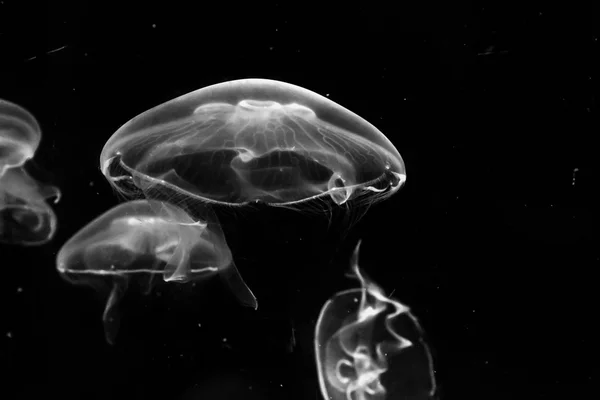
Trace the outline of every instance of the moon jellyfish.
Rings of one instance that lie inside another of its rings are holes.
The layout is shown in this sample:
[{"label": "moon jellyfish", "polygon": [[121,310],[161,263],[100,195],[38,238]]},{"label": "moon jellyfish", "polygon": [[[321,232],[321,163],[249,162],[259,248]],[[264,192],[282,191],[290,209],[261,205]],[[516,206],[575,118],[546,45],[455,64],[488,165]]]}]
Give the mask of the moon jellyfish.
[{"label": "moon jellyfish", "polygon": [[431,399],[435,395],[436,387],[430,350],[424,339],[424,333],[417,319],[410,311],[408,307],[385,295],[381,288],[364,276],[358,265],[359,242],[353,254],[351,264],[352,272],[349,276],[360,280],[361,287],[337,293],[324,304],[316,323],[314,345],[321,393],[326,400],[333,400]]},{"label": "moon jellyfish", "polygon": [[41,130],[35,118],[28,111],[13,103],[0,99],[0,242],[11,244],[32,245],[42,244],[48,241],[53,237],[56,230],[57,223],[55,214],[50,206],[46,203],[47,199],[54,198],[56,203],[60,197],[60,191],[55,187],[38,182],[25,171],[25,163],[33,157],[39,145],[41,138]]},{"label": "moon jellyfish", "polygon": [[119,327],[120,319],[118,305],[129,285],[133,282],[142,287],[143,293],[150,294],[155,276],[160,276],[164,282],[181,283],[200,280],[218,274],[243,304],[256,308],[256,299],[244,282],[238,272],[223,234],[215,217],[208,209],[204,210],[203,219],[193,219],[182,209],[167,203],[151,200],[138,200],[121,204],[100,216],[74,235],[61,249],[57,257],[57,269],[66,280],[75,284],[84,284],[92,286],[107,296],[103,317],[105,336],[108,343],[113,344]]},{"label": "moon jellyfish", "polygon": [[377,128],[359,116],[325,97],[298,86],[278,81],[262,79],[241,79],[209,86],[181,96],[149,110],[134,118],[117,130],[104,146],[100,158],[101,170],[116,191],[127,197],[159,187],[169,187],[185,197],[208,203],[230,206],[240,206],[255,202],[302,211],[322,210],[307,201],[329,199],[340,206],[355,198],[354,204],[368,206],[393,194],[402,186],[406,178],[405,165],[397,149]]}]

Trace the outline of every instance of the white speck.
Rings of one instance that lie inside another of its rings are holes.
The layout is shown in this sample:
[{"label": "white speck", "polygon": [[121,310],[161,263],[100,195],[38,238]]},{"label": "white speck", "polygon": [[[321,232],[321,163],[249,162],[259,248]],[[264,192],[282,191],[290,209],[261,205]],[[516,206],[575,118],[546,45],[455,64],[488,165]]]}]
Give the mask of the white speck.
[{"label": "white speck", "polygon": [[51,50],[45,53],[47,54],[51,54],[55,52],[57,52],[66,48],[67,46],[68,45],[63,45],[65,46],[62,46],[58,48]]},{"label": "white speck", "polygon": [[201,327],[201,323],[198,323],[198,327]]},{"label": "white speck", "polygon": [[539,12],[539,16],[542,16],[542,12]]},{"label": "white speck", "polygon": [[574,186],[576,182],[576,174],[579,170],[578,168],[574,168],[573,170],[572,177],[572,186]]},{"label": "white speck", "polygon": [[278,32],[278,28],[275,28],[275,31]]},{"label": "white speck", "polygon": [[12,338],[12,332],[7,332],[6,336],[9,338]]},{"label": "white speck", "polygon": [[23,292],[23,288],[22,287],[18,287],[17,289],[17,293],[22,293]]},{"label": "white speck", "polygon": [[269,49],[270,50],[272,51],[274,48],[273,46],[270,46]]},{"label": "white speck", "polygon": [[327,92],[326,97],[329,97],[331,95],[328,93]]},{"label": "white speck", "polygon": [[156,24],[152,24],[152,28],[156,28]]},{"label": "white speck", "polygon": [[473,310],[473,314],[475,311],[476,310]]},{"label": "white speck", "polygon": [[227,342],[227,338],[224,337],[222,340],[225,344]]},{"label": "white speck", "polygon": [[404,98],[404,101],[408,100],[406,99],[408,98]]}]

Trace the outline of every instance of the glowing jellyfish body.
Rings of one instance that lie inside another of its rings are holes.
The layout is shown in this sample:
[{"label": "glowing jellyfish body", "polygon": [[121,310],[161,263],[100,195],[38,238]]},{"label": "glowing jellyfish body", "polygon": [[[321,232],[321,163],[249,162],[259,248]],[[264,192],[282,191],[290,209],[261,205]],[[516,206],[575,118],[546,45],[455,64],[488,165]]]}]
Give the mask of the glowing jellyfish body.
[{"label": "glowing jellyfish body", "polygon": [[324,304],[316,324],[314,343],[317,369],[321,392],[325,400],[333,400],[432,399],[436,391],[432,358],[422,330],[418,321],[406,306],[386,296],[380,288],[361,274],[358,265],[359,242],[353,255],[352,264],[352,276],[360,281],[361,288],[347,290],[336,294]]},{"label": "glowing jellyfish body", "polygon": [[109,343],[113,343],[118,330],[120,319],[117,305],[133,278],[146,287],[147,294],[151,291],[153,277],[160,275],[165,282],[185,282],[202,279],[218,273],[241,302],[250,307],[257,307],[256,299],[239,275],[220,227],[209,211],[205,212],[203,221],[195,221],[181,209],[167,203],[149,200],[139,200],[125,203],[110,210],[93,221],[71,238],[61,249],[57,257],[57,269],[68,282],[87,284],[106,291],[108,297],[103,317],[106,338]]},{"label": "glowing jellyfish body", "polygon": [[404,161],[394,146],[379,130],[362,118],[327,98],[292,84],[264,79],[243,79],[212,85],[176,98],[141,114],[122,126],[106,143],[100,158],[102,172],[117,191],[127,196],[157,185],[168,187],[185,196],[205,202],[236,206],[258,201],[277,206],[296,208],[307,200],[328,196],[337,204],[343,204],[351,198],[357,198],[369,204],[389,196],[398,190],[406,179]]},{"label": "glowing jellyfish body", "polygon": [[0,100],[0,242],[12,244],[33,245],[45,243],[52,238],[56,230],[56,217],[51,207],[46,203],[46,199],[54,197],[56,202],[60,197],[60,192],[56,187],[41,184],[27,174],[24,168],[24,164],[33,157],[39,145],[41,138],[41,131],[35,118],[28,111],[17,105],[4,100]]}]

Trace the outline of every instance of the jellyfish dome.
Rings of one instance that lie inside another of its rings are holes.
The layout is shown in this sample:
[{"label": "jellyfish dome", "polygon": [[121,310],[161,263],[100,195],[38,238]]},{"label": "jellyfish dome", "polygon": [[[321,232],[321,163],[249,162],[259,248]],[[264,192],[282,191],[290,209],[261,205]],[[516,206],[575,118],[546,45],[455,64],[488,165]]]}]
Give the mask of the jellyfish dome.
[{"label": "jellyfish dome", "polygon": [[46,200],[53,197],[56,203],[60,198],[60,190],[56,187],[39,182],[27,173],[25,169],[25,164],[34,157],[41,140],[41,130],[34,116],[22,107],[8,101],[0,99],[0,244],[38,245],[43,244],[51,240],[55,233],[57,225],[56,215]]},{"label": "jellyfish dome", "polygon": [[0,99],[0,151],[0,176],[2,176],[7,169],[22,166],[25,162],[33,157],[39,145],[41,138],[41,130],[35,118],[28,111],[17,105],[5,100]]},{"label": "jellyfish dome", "polygon": [[235,206],[256,202],[277,206],[292,207],[312,199],[329,197],[337,204],[344,204],[351,198],[361,199],[369,204],[392,195],[402,186],[406,178],[404,162],[397,149],[377,128],[359,116],[325,97],[298,86],[278,81],[262,79],[241,79],[209,86],[176,98],[143,113],[123,125],[105,144],[100,157],[101,170],[115,190],[127,197],[138,195],[152,188],[167,187],[184,196],[208,203]]},{"label": "jellyfish dome", "polygon": [[423,329],[418,319],[406,305],[391,297],[386,296],[382,288],[366,276],[358,264],[360,240],[351,257],[351,270],[347,277],[357,279],[362,287],[349,289],[334,294],[323,305],[315,326],[314,345],[316,364],[321,392],[324,399],[337,400],[434,399],[437,392],[437,388],[432,354]]},{"label": "jellyfish dome", "polygon": [[137,200],[120,204],[100,216],[83,228],[64,244],[57,256],[56,263],[57,269],[63,278],[70,283],[91,285],[101,293],[106,292],[107,298],[103,318],[106,341],[113,344],[121,321],[118,304],[131,282],[140,284],[146,294],[150,293],[156,276],[161,276],[164,282],[185,283],[191,281],[199,281],[216,274],[220,275],[225,284],[243,305],[257,309],[256,298],[246,285],[234,264],[231,252],[216,218],[208,208],[204,209],[202,220],[195,220],[182,209],[168,203],[145,200]]}]

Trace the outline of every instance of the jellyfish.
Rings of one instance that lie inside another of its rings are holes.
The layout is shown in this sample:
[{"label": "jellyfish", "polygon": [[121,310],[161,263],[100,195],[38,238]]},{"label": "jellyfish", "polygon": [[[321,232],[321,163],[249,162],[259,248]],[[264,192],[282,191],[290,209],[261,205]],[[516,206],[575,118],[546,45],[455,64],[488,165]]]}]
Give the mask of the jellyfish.
[{"label": "jellyfish", "polygon": [[189,93],[146,111],[120,127],[105,144],[100,157],[100,169],[115,191],[128,199],[167,187],[186,197],[205,203],[236,207],[258,203],[301,211],[330,210],[317,204],[346,206],[351,198],[357,209],[363,209],[394,194],[406,181],[404,161],[395,147],[381,131],[361,117],[321,95],[288,83],[264,79],[242,79],[215,84]]},{"label": "jellyfish", "polygon": [[436,386],[431,352],[420,323],[407,306],[385,295],[383,290],[365,276],[358,267],[359,242],[354,251],[351,262],[351,272],[348,276],[357,279],[362,286],[337,293],[328,300],[322,308],[315,327],[314,344],[318,377],[321,392],[324,399],[333,400],[433,399],[436,393]]},{"label": "jellyfish", "polygon": [[57,223],[55,214],[46,200],[53,197],[56,203],[60,198],[60,191],[56,187],[38,182],[25,171],[25,165],[28,160],[32,159],[39,145],[41,138],[41,130],[33,115],[21,107],[5,100],[0,100],[0,242],[9,244],[32,245],[38,245],[48,242],[55,234]]},{"label": "jellyfish", "polygon": [[57,256],[56,265],[61,276],[70,283],[90,285],[107,296],[103,319],[106,342],[114,344],[121,320],[118,305],[129,285],[133,282],[140,286],[145,294],[149,294],[158,275],[165,282],[182,283],[201,280],[218,274],[240,302],[250,307],[257,307],[256,299],[241,277],[233,261],[231,252],[214,214],[207,208],[202,214],[202,219],[193,218],[181,208],[171,204],[154,200],[135,200],[118,205],[97,218],[82,229],[63,245]]}]

